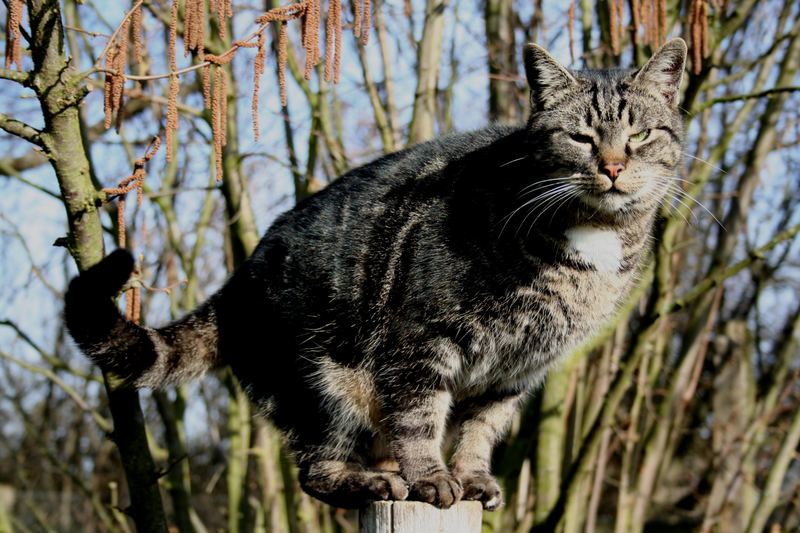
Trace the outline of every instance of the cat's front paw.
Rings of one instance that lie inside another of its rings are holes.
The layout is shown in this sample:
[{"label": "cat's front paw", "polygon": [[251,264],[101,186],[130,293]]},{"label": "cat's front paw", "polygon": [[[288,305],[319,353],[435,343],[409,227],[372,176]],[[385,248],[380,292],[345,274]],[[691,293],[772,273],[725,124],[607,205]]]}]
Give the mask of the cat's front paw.
[{"label": "cat's front paw", "polygon": [[461,499],[463,491],[461,484],[458,479],[447,472],[438,472],[431,475],[418,479],[411,484],[409,499],[429,503],[437,507],[445,509],[450,507],[456,503]]},{"label": "cat's front paw", "polygon": [[375,472],[366,476],[362,486],[362,490],[367,499],[388,500],[402,501],[406,499],[408,495],[408,489],[406,483],[399,475],[388,472]]},{"label": "cat's front paw", "polygon": [[471,473],[457,476],[463,487],[463,500],[469,500],[480,501],[485,509],[489,511],[494,511],[503,505],[502,491],[498,483],[494,477],[487,473]]}]

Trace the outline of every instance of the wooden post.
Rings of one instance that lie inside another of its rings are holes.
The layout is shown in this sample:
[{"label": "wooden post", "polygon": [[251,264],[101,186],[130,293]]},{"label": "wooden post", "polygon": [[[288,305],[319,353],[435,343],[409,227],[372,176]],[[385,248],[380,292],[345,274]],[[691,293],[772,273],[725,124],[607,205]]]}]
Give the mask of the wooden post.
[{"label": "wooden post", "polygon": [[449,509],[443,510],[426,503],[402,501],[392,502],[372,502],[359,512],[360,533],[480,533],[482,525],[482,506],[480,502],[472,501],[463,501]]}]

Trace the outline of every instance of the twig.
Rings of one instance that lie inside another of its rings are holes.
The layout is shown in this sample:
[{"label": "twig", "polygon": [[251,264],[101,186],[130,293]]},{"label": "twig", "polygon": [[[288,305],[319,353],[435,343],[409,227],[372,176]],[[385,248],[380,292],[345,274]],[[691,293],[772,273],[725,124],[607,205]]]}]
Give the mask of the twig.
[{"label": "twig", "polygon": [[114,43],[118,34],[126,24],[125,24],[135,11],[143,4],[144,0],[138,0],[125,15],[120,23],[113,32],[101,53],[99,55],[94,67],[98,69],[100,64],[105,58],[110,48]]},{"label": "twig", "polygon": [[82,28],[71,26],[64,24],[64,28],[68,30],[88,35],[92,37],[101,37],[110,38],[112,37],[108,34],[100,32],[89,31]]},{"label": "twig", "polygon": [[103,431],[111,432],[112,428],[111,423],[94,409],[86,403],[78,392],[65,382],[53,372],[45,368],[34,365],[5,352],[0,351],[0,357],[4,358],[33,373],[41,375],[45,377],[60,388],[84,411],[90,414]]},{"label": "twig", "polygon": [[756,99],[765,97],[769,98],[782,93],[790,92],[796,92],[800,91],[800,86],[790,86],[786,87],[778,87],[753,93],[718,97],[704,103],[691,112],[694,116],[715,105],[723,103],[727,103],[751,99]]}]

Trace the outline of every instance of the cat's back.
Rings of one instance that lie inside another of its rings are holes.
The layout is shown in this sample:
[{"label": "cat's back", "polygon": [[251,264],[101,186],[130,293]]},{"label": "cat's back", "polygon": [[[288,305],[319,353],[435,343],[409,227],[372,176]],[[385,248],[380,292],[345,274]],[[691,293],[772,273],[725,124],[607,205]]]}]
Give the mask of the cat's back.
[{"label": "cat's back", "polygon": [[385,202],[398,191],[414,190],[416,186],[423,186],[432,179],[447,181],[452,177],[441,172],[454,162],[485,148],[521,129],[513,126],[492,125],[480,130],[449,134],[384,156],[346,173],[320,192],[305,199],[282,217],[281,221],[273,227],[277,229],[282,226],[280,222],[291,225],[300,222],[321,222],[317,215],[338,212],[363,203]]},{"label": "cat's back", "polygon": [[424,203],[435,202],[447,194],[455,177],[447,170],[453,163],[518,131],[517,127],[493,125],[476,131],[452,134],[416,145],[382,157],[350,171],[319,192],[303,200],[276,220],[265,236],[256,252],[256,256],[273,255],[276,249],[283,256],[301,254],[307,263],[319,261],[319,274],[324,275],[331,265],[330,259],[346,257],[353,248],[373,247],[382,232],[391,238],[393,232],[400,230],[409,212]]}]

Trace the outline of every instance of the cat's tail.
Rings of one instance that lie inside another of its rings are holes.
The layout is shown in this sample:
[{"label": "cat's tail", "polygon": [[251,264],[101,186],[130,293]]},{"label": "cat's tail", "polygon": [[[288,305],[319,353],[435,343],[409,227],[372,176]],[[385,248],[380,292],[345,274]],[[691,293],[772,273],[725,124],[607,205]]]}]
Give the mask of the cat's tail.
[{"label": "cat's tail", "polygon": [[65,321],[68,329],[80,348],[97,364],[135,387],[157,387],[169,384],[178,384],[200,376],[206,371],[218,365],[218,329],[213,298],[185,317],[160,329],[145,328],[129,321],[122,316],[112,298],[124,285],[133,271],[134,260],[126,250],[117,250],[71,281],[65,297]]}]

